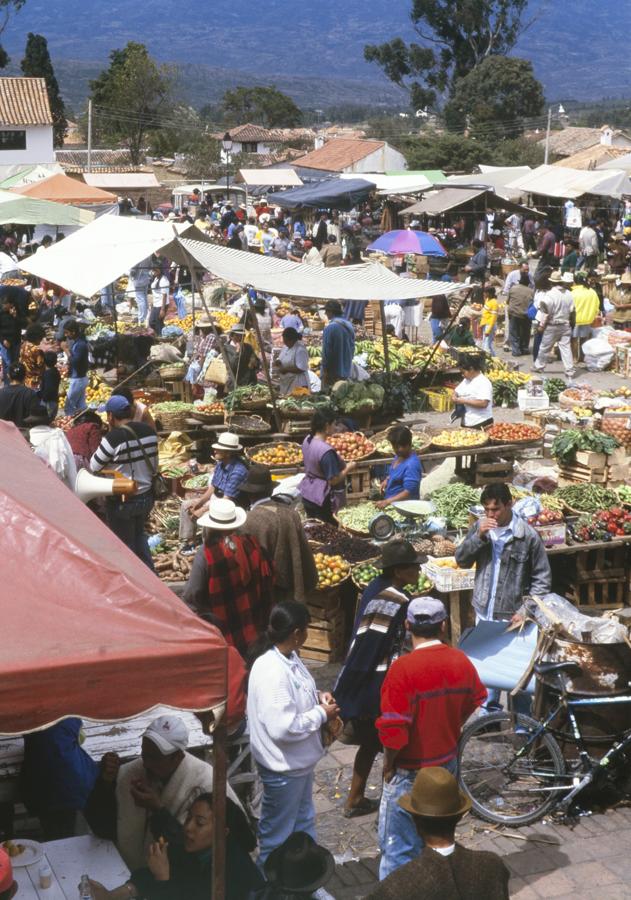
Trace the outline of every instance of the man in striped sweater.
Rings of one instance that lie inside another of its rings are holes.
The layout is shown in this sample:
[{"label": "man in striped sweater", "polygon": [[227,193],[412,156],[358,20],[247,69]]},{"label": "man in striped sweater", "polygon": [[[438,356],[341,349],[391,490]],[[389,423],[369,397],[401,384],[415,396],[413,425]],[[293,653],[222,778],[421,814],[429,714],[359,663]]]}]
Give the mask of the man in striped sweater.
[{"label": "man in striped sweater", "polygon": [[379,814],[379,842],[382,854],[379,873],[381,881],[395,870],[418,856],[423,846],[412,818],[398,803],[399,798],[411,790],[418,771],[426,767],[443,767],[455,773],[460,732],[467,719],[486,699],[487,693],[472,663],[462,651],[449,647],[445,642],[447,612],[442,602],[431,597],[419,597],[410,601],[406,616],[406,627],[412,638],[413,651],[397,659],[388,670],[381,691],[381,716],[376,723],[384,750],[384,782]]},{"label": "man in striped sweater", "polygon": [[137,491],[134,495],[125,497],[111,496],[106,499],[106,516],[108,525],[124,544],[153,570],[153,564],[145,530],[145,522],[154,503],[152,481],[158,470],[158,438],[155,430],[145,423],[132,420],[132,411],[127,398],[114,394],[108,401],[105,408],[108,415],[109,431],[102,439],[90,462],[91,471],[97,473],[105,469],[117,471],[136,482]]}]

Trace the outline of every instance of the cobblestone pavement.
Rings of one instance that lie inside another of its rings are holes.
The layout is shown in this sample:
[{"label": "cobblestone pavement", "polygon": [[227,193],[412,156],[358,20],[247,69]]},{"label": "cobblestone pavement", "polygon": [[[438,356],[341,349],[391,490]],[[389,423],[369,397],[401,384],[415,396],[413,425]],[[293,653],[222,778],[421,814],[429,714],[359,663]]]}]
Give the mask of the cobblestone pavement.
[{"label": "cobblestone pavement", "polygon": [[[574,828],[544,820],[529,827],[499,831],[471,815],[467,816],[458,829],[458,840],[470,849],[491,850],[502,856],[511,873],[510,893],[513,900],[538,900],[543,897],[564,900],[617,900],[631,897],[631,806],[621,805],[603,813],[580,818]],[[376,884],[378,867],[377,813],[349,820],[343,817],[342,808],[348,788],[356,748],[335,742],[316,770],[315,804],[317,815],[318,840],[334,854],[338,863],[335,876],[325,887],[338,900],[358,900],[367,896]],[[339,665],[310,665],[320,689],[331,689]],[[367,795],[378,799],[381,791],[381,757],[379,755],[369,780]]]}]

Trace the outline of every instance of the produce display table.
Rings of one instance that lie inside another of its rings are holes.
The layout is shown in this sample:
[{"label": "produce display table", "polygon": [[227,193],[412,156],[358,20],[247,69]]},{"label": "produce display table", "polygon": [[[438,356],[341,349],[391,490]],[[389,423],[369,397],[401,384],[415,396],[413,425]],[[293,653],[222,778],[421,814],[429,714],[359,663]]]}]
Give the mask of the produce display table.
[{"label": "produce display table", "polygon": [[[110,841],[99,839],[90,835],[51,842],[43,844],[44,858],[28,866],[13,866],[14,878],[18,885],[17,897],[29,900],[74,900],[79,896],[78,886],[83,874],[88,874],[92,879],[101,883],[110,890],[125,883],[130,873],[114,844]],[[47,863],[52,871],[52,884],[46,889],[40,888],[39,877],[39,869]]]}]

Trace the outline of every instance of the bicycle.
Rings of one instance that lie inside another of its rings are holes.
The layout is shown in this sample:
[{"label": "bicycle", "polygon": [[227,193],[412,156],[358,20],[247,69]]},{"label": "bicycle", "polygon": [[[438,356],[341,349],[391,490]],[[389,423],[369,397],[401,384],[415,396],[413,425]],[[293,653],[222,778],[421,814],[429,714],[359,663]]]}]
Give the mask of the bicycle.
[{"label": "bicycle", "polygon": [[[459,748],[459,776],[462,789],[470,799],[475,813],[486,821],[515,827],[534,823],[553,809],[566,819],[570,817],[575,799],[588,786],[594,784],[615,783],[621,764],[631,764],[631,728],[613,736],[613,746],[598,759],[592,759],[576,715],[578,710],[631,702],[631,694],[573,699],[567,692],[566,676],[580,674],[581,668],[577,662],[547,662],[535,664],[534,671],[539,676],[551,676],[556,680],[559,697],[553,709],[540,721],[519,713],[501,712],[480,716],[463,730]],[[578,747],[578,758],[567,763],[556,738]],[[552,723],[560,712],[566,712],[570,731],[553,728]]]}]

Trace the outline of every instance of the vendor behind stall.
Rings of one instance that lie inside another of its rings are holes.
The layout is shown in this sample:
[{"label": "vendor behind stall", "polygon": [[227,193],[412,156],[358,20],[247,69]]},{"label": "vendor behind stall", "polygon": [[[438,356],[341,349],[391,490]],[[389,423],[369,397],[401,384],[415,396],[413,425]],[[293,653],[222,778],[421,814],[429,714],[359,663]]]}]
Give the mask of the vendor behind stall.
[{"label": "vendor behind stall", "polygon": [[292,327],[288,327],[283,330],[282,336],[284,347],[278,356],[277,369],[280,375],[279,388],[281,396],[287,396],[297,389],[302,388],[310,389],[309,384],[309,358],[307,350],[297,330]]},{"label": "vendor behind stall", "polygon": [[481,429],[493,423],[493,387],[491,382],[482,372],[482,359],[479,355],[465,354],[459,358],[459,364],[463,375],[463,379],[454,390],[454,398],[456,402],[456,417],[461,414],[463,427],[468,428]]},{"label": "vendor behind stall", "polygon": [[342,308],[339,302],[335,300],[326,301],[324,309],[326,316],[329,321],[323,331],[322,340],[322,354],[321,375],[323,386],[331,387],[337,380],[349,378],[355,351],[355,334],[353,326],[348,320],[343,318]]},{"label": "vendor behind stall", "polygon": [[313,415],[309,434],[303,442],[302,447],[305,475],[299,486],[305,512],[309,516],[335,525],[333,514],[346,504],[345,478],[356,466],[355,462],[345,463],[326,440],[334,431],[334,413],[317,410]]},{"label": "vendor behind stall", "polygon": [[420,495],[420,484],[422,476],[422,466],[418,456],[412,447],[412,432],[406,426],[395,426],[390,430],[388,437],[396,456],[389,466],[388,473],[381,486],[385,498],[375,504],[378,508],[383,509],[397,501],[410,500],[418,500]]}]

